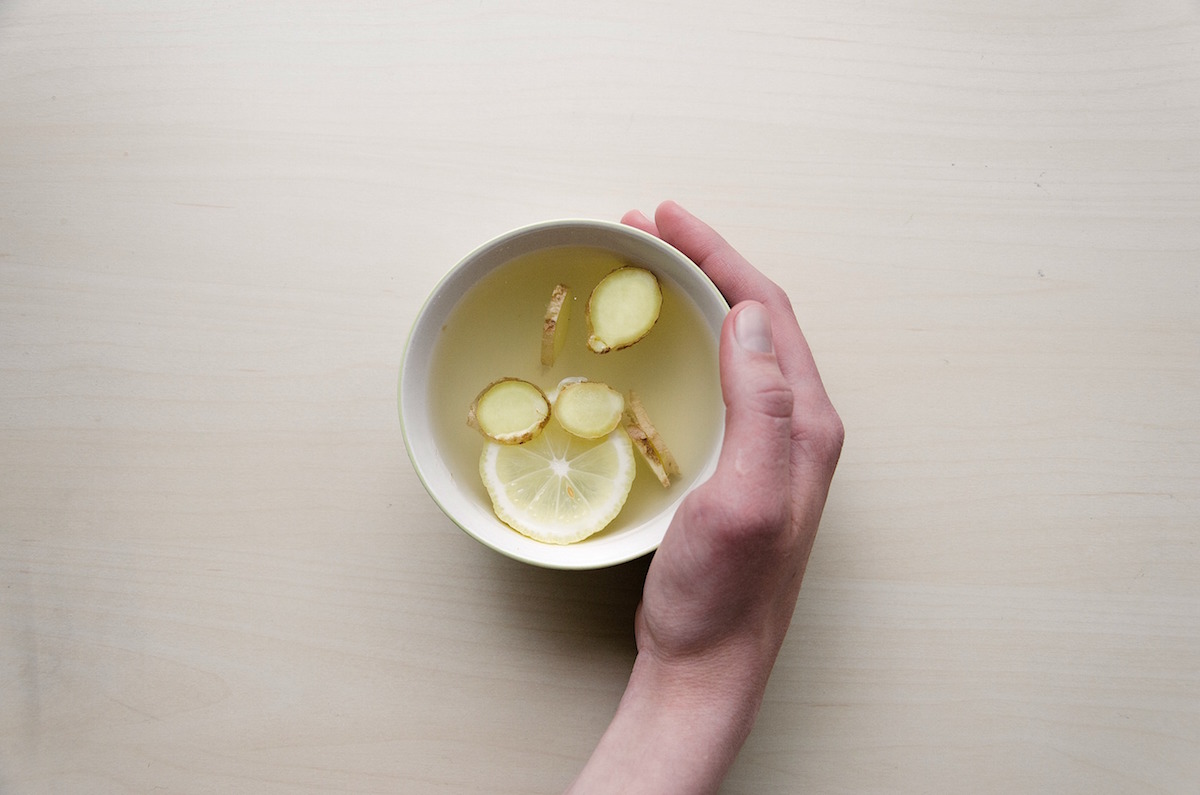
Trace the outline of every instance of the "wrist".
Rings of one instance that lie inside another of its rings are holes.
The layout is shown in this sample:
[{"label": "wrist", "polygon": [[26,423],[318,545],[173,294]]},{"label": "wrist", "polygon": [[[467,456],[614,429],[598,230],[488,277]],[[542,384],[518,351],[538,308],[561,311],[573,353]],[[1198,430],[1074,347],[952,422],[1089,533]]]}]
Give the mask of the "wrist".
[{"label": "wrist", "polygon": [[741,654],[716,652],[696,658],[665,658],[643,651],[637,655],[623,702],[627,699],[650,707],[660,714],[698,727],[716,726],[725,734],[737,739],[739,746],[748,734],[757,716],[770,666],[763,666]]},{"label": "wrist", "polygon": [[675,793],[715,793],[753,726],[761,701],[765,675],[735,659],[713,656],[700,660],[664,660],[644,652],[638,655],[626,690],[610,726],[570,792]]}]

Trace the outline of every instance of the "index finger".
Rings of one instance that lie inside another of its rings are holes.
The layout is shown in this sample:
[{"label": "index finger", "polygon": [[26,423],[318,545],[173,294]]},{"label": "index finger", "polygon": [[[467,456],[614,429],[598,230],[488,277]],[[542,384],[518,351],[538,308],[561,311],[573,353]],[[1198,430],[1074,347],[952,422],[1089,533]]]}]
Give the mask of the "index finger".
[{"label": "index finger", "polygon": [[814,401],[827,403],[828,399],[809,346],[800,328],[790,301],[783,290],[754,267],[743,257],[717,232],[676,203],[668,201],[660,205],[655,214],[655,226],[660,237],[693,260],[703,270],[732,305],[749,299],[762,303],[770,311],[776,350],[782,372],[797,393],[797,401],[812,406]]}]

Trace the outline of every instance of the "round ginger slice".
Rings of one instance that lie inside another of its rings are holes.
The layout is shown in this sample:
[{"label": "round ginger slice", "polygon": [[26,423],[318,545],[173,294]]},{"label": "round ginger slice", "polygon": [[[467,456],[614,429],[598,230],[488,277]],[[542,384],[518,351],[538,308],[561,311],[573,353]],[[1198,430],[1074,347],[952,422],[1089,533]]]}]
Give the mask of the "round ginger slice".
[{"label": "round ginger slice", "polygon": [[559,283],[553,290],[546,312],[543,325],[541,349],[541,364],[547,367],[552,366],[564,347],[569,316],[571,293],[569,286]]},{"label": "round ginger slice", "polygon": [[469,409],[467,423],[495,442],[513,445],[527,442],[539,435],[550,418],[550,404],[545,394],[534,384],[515,378],[504,378],[494,382],[481,391]]},{"label": "round ginger slice", "polygon": [[589,297],[586,312],[589,331],[588,346],[593,352],[604,353],[629,347],[647,335],[656,323],[662,305],[662,292],[657,277],[649,271],[638,267],[626,266],[613,271],[603,278]]},{"label": "round ginger slice", "polygon": [[625,400],[621,394],[604,383],[591,381],[579,381],[561,386],[554,403],[554,416],[560,425],[571,434],[584,439],[596,439],[606,436],[618,427],[621,422],[625,407]]},{"label": "round ginger slice", "polygon": [[664,469],[668,475],[680,475],[681,471],[677,460],[671,452],[661,435],[651,421],[636,391],[630,390],[627,403],[627,418],[638,425],[657,454]]},{"label": "round ginger slice", "polygon": [[570,376],[562,379],[556,386],[556,387],[547,393],[547,397],[550,402],[552,407],[552,412],[558,396],[565,387],[570,384],[587,381],[588,379],[582,376]]}]

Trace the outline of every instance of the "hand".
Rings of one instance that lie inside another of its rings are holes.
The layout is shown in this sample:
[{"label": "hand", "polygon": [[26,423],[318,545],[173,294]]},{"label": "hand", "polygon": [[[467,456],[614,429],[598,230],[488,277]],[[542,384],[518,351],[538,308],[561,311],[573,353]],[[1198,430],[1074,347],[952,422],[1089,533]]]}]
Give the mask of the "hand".
[{"label": "hand", "polygon": [[842,425],[825,391],[786,294],[743,259],[718,234],[676,204],[659,207],[656,225],[636,213],[623,220],[661,237],[694,260],[734,306],[722,329],[720,363],[727,427],[716,475],[686,498],[650,567],[637,623],[638,651],[678,670],[709,665],[721,659],[742,667],[748,664],[764,681],[788,627],[842,442]]},{"label": "hand", "polygon": [[628,688],[613,722],[571,791],[685,793],[715,791],[752,727],[773,664],[787,631],[842,444],[843,426],[829,399],[786,294],[739,255],[720,235],[675,203],[661,204],[653,222],[635,210],[622,220],[672,244],[700,266],[732,305],[720,336],[720,370],[726,410],[726,431],[716,473],[684,500],[650,566],[636,620],[637,658]]}]

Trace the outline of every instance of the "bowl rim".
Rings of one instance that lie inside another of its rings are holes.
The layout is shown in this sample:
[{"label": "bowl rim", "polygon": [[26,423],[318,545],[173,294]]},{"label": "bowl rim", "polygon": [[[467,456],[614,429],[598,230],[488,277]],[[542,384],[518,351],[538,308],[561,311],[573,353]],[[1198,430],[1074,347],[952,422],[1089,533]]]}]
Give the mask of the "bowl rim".
[{"label": "bowl rim", "polygon": [[[409,460],[425,491],[446,517],[463,532],[481,544],[507,557],[544,568],[570,570],[589,570],[611,567],[640,558],[656,550],[675,512],[687,493],[707,480],[715,469],[723,427],[716,430],[717,445],[690,485],[673,499],[664,510],[641,526],[653,525],[642,543],[624,545],[618,554],[600,558],[577,554],[580,549],[589,549],[585,541],[575,545],[556,545],[533,542],[538,554],[526,553],[517,548],[505,546],[487,535],[472,528],[468,520],[440,494],[441,484],[432,483],[434,477],[418,450],[416,422],[427,418],[427,413],[418,413],[427,402],[418,401],[417,390],[425,390],[425,381],[414,383],[417,376],[429,373],[426,365],[419,374],[410,367],[419,352],[415,346],[419,334],[428,333],[432,308],[447,304],[447,310],[438,316],[439,324],[463,297],[470,284],[453,296],[446,294],[478,260],[526,237],[567,229],[622,235],[657,250],[664,258],[675,262],[687,280],[669,272],[665,274],[697,305],[710,329],[716,321],[715,308],[724,316],[729,310],[729,303],[699,266],[677,249],[654,235],[626,224],[604,220],[575,217],[567,217],[526,224],[495,236],[472,249],[444,274],[426,296],[413,319],[404,346],[397,386],[397,403],[402,435]],[[429,364],[435,344],[424,345],[424,364]],[[574,243],[566,242],[553,245],[581,245],[605,248],[603,242]],[[710,307],[704,306],[697,293],[713,301]],[[540,247],[516,252],[504,262]],[[520,539],[531,540],[510,529]],[[489,507],[488,518],[496,521]],[[719,327],[713,333],[719,337]]]}]

